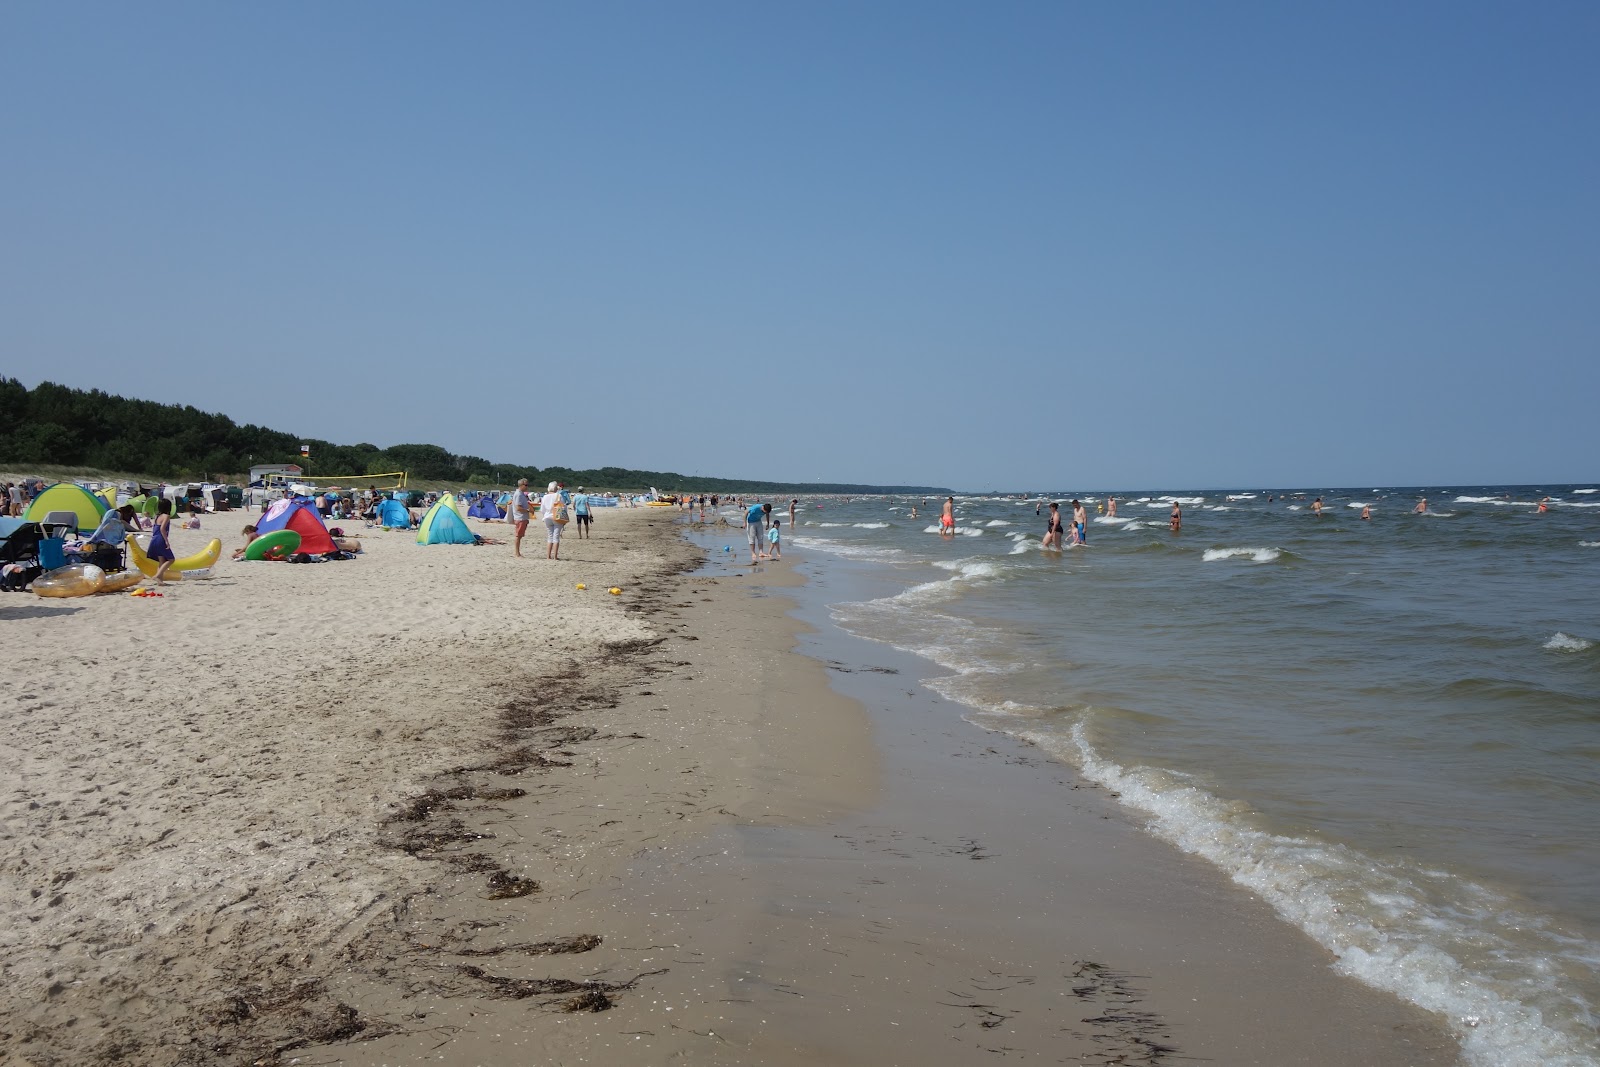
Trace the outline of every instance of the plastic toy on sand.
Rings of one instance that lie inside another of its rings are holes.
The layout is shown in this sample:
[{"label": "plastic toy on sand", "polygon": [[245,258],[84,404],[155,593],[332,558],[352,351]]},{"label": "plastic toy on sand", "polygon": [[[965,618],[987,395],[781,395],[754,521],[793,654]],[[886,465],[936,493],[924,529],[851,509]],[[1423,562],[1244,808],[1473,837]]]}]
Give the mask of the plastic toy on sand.
[{"label": "plastic toy on sand", "polygon": [[[214,564],[220,556],[222,545],[220,539],[212,539],[202,552],[176,560],[169,569],[167,577],[174,580],[178,576],[175,572],[192,571],[208,568]],[[126,543],[129,555],[136,568],[148,577],[155,577],[159,564],[147,556],[143,547],[134,535],[130,534]]]},{"label": "plastic toy on sand", "polygon": [[302,541],[300,533],[290,529],[281,529],[258,536],[246,546],[243,559],[252,561],[281,560],[300,548]]},{"label": "plastic toy on sand", "polygon": [[54,569],[35,578],[32,583],[32,589],[39,597],[62,598],[85,596],[99,592],[105,581],[104,569],[92,564],[73,564]]}]

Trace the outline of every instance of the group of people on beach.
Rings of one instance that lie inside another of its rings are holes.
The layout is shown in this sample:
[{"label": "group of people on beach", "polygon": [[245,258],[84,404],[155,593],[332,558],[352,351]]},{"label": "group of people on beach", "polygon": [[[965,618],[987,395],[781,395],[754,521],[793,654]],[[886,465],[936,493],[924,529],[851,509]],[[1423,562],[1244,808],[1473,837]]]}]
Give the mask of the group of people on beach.
[{"label": "group of people on beach", "polygon": [[[550,481],[536,507],[547,532],[547,559],[558,560],[561,540],[566,526],[575,519],[579,539],[590,538],[593,518],[590,499],[581,485],[574,493],[569,493],[559,481]],[[521,544],[529,526],[534,505],[528,489],[528,478],[520,478],[509,502],[508,517],[513,526],[513,556],[522,559]]]}]

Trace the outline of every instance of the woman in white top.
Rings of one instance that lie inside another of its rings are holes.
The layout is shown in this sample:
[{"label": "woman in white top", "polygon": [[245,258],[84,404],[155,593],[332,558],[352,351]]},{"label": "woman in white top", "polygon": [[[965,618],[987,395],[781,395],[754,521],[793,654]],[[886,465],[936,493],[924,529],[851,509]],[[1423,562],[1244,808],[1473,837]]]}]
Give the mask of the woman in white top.
[{"label": "woman in white top", "polygon": [[566,522],[566,505],[560,494],[558,482],[551,481],[540,503],[540,515],[547,529],[547,559],[559,559],[559,546],[562,530]]}]

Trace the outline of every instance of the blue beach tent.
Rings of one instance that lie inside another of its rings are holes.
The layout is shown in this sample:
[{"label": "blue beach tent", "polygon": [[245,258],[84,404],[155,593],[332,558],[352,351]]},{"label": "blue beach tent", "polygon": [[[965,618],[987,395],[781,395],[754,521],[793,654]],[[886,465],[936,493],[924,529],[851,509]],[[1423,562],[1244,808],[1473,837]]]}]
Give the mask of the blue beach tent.
[{"label": "blue beach tent", "polygon": [[433,544],[474,544],[476,540],[459,511],[454,496],[446,492],[425,514],[418,528],[417,543],[426,545]]},{"label": "blue beach tent", "polygon": [[392,498],[384,498],[376,509],[378,524],[387,529],[409,529],[411,525],[410,513],[406,507],[399,501]]},{"label": "blue beach tent", "polygon": [[497,520],[504,517],[504,513],[494,502],[490,495],[486,494],[479,497],[472,505],[468,512],[471,517],[483,520]]}]

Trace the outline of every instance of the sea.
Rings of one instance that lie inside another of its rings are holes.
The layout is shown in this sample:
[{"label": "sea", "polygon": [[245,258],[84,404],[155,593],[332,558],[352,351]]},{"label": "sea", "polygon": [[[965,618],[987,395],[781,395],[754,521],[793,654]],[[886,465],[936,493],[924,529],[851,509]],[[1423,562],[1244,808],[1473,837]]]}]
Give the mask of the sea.
[{"label": "sea", "polygon": [[[885,593],[829,604],[833,619],[848,632],[925,658],[924,685],[959,703],[973,727],[1017,736],[1109,790],[1149,832],[1217,867],[1333,953],[1339,971],[1448,1017],[1472,1065],[1600,1066],[1600,485],[1198,490],[956,497],[954,536],[940,535],[938,497],[803,500],[791,531],[785,501],[778,504],[788,556],[862,580],[837,586]],[[1055,552],[1041,549],[1049,499],[1061,501],[1066,522],[1074,495],[1087,504],[1087,544]],[[1181,531],[1168,529],[1173,501],[1184,510]]]}]

